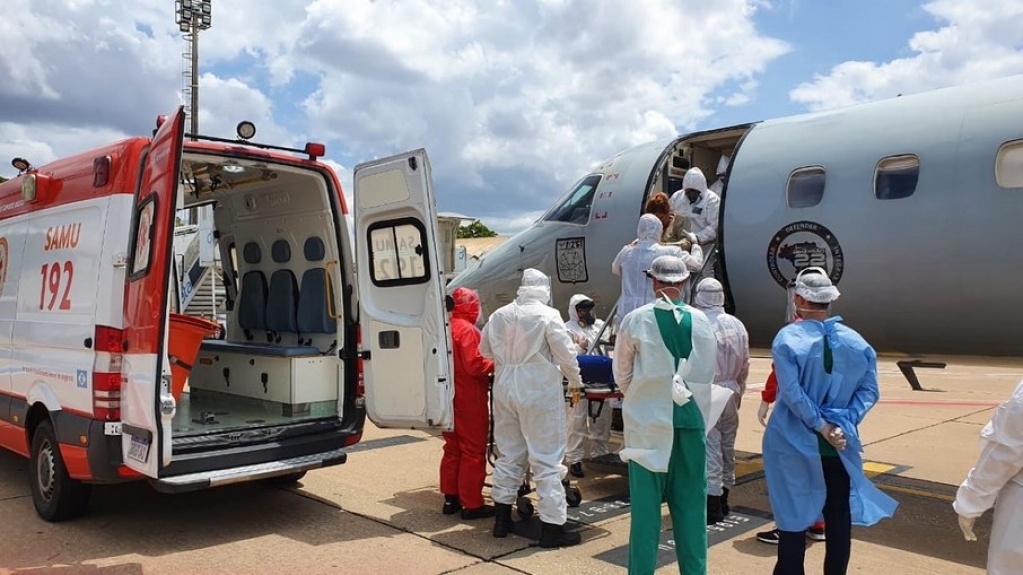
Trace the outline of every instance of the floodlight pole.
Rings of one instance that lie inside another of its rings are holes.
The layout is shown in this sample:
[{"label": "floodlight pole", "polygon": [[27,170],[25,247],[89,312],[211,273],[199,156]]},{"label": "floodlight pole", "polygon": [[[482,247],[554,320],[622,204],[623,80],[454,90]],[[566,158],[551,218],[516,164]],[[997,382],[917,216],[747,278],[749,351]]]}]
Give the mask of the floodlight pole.
[{"label": "floodlight pole", "polygon": [[199,63],[199,15],[195,12],[191,12],[190,16],[191,32],[191,88],[190,92],[191,100],[190,106],[191,138],[194,142],[198,140],[199,96],[199,79],[198,75]]}]

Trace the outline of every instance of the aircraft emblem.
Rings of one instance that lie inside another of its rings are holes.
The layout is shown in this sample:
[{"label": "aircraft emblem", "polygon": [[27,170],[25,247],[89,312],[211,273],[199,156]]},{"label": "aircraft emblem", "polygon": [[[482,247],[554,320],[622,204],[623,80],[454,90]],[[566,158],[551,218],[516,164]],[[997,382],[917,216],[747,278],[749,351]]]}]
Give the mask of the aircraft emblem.
[{"label": "aircraft emblem", "polygon": [[827,270],[832,281],[837,285],[844,271],[844,258],[841,246],[834,234],[823,225],[809,221],[799,221],[788,225],[773,236],[767,250],[767,266],[774,280],[784,289],[799,272],[808,267],[821,267]]}]

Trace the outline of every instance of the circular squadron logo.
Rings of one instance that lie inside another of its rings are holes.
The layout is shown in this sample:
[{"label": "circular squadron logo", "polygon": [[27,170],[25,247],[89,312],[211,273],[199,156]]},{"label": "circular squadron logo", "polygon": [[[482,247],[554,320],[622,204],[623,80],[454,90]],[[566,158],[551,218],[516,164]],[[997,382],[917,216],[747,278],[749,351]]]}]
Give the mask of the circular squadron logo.
[{"label": "circular squadron logo", "polygon": [[788,225],[774,235],[769,245],[767,253],[767,265],[772,276],[782,288],[786,288],[791,280],[802,270],[808,267],[821,267],[827,271],[833,283],[837,285],[844,271],[844,260],[841,246],[832,232],[824,226],[810,221],[799,221]]}]

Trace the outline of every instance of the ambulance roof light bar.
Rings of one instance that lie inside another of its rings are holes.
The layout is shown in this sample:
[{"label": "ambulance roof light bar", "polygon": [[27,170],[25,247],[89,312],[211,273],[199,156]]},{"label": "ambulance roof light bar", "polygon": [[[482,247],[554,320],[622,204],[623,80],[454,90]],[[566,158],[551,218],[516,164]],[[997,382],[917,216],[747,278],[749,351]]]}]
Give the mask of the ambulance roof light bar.
[{"label": "ambulance roof light bar", "polygon": [[[253,122],[245,120],[237,124],[236,128],[237,140],[194,134],[184,134],[188,139],[237,144],[242,144],[268,150],[278,150],[307,155],[311,162],[325,156],[326,149],[325,144],[313,142],[307,142],[304,147],[300,149],[263,144],[249,141],[256,134],[256,127]],[[158,116],[157,121],[158,128],[166,120],[166,116]]]}]

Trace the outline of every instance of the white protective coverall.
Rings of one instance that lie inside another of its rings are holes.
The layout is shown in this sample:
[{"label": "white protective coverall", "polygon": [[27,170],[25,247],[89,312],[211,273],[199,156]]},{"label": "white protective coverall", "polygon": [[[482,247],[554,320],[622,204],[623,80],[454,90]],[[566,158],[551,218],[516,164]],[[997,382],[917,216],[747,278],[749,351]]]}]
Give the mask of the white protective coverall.
[{"label": "white protective coverall", "polygon": [[738,411],[745,388],[750,364],[748,333],[742,322],[724,311],[724,295],[722,283],[713,278],[706,278],[698,284],[693,305],[704,313],[716,331],[717,351],[714,384],[725,388],[733,392],[716,424],[707,437],[707,453],[708,495],[722,495],[722,488],[733,489],[735,482],[735,461],[734,448],[739,422]]},{"label": "white protective coverall", "polygon": [[730,160],[729,156],[726,155],[722,155],[717,165],[716,174],[719,178],[708,188],[720,197],[724,188],[724,176],[727,172],[729,166]]},{"label": "white protective coverall", "polygon": [[619,325],[621,321],[629,312],[655,300],[652,281],[645,273],[655,258],[664,255],[672,255],[682,258],[690,271],[699,270],[703,265],[703,253],[699,245],[693,244],[691,253],[687,253],[677,246],[658,243],[662,233],[662,225],[659,219],[651,214],[643,214],[637,226],[637,244],[624,246],[612,262],[611,271],[616,275],[621,277],[622,293],[618,303],[618,307],[615,319],[615,325]]},{"label": "white protective coverall", "polygon": [[526,269],[516,300],[500,308],[491,315],[482,332],[480,352],[495,362],[495,377],[492,392],[495,442],[500,455],[494,467],[492,499],[497,503],[514,505],[528,465],[532,467],[539,497],[539,515],[543,523],[563,525],[567,518],[565,491],[561,482],[568,470],[562,465],[566,451],[565,393],[562,384],[562,374],[568,379],[570,390],[583,388],[574,344],[558,311],[548,306],[551,296],[550,279],[537,269]]},{"label": "white protective coverall", "polygon": [[985,511],[994,505],[994,515],[988,552],[987,575],[1016,575],[1023,572],[1023,381],[1020,381],[1010,398],[999,406],[991,420],[981,431],[981,453],[975,465],[959,488],[953,505],[955,510],[961,517],[960,522],[968,539],[972,537],[972,522]]},{"label": "white protective coverall", "polygon": [[[589,415],[589,402],[584,399],[569,407],[567,450],[565,462],[568,466],[580,462],[585,456],[585,439],[589,438],[590,457],[598,457],[611,452],[610,435],[613,410],[609,402],[601,411],[600,416],[593,420]],[[592,325],[584,326],[580,323],[576,307],[579,303],[593,299],[583,294],[575,294],[570,299],[568,310],[569,321],[567,325],[568,332],[576,342],[578,355],[585,354],[593,343],[604,325],[603,320],[597,319]]]},{"label": "white protective coverall", "polygon": [[[669,200],[674,214],[685,218],[689,231],[695,235],[702,249],[702,254],[706,260],[701,277],[714,277],[715,258],[713,250],[716,239],[719,219],[720,199],[718,195],[708,189],[705,176],[699,168],[690,168],[683,177],[682,189],[674,193]],[[685,192],[689,188],[700,192],[699,196],[695,202],[691,202]]]}]

